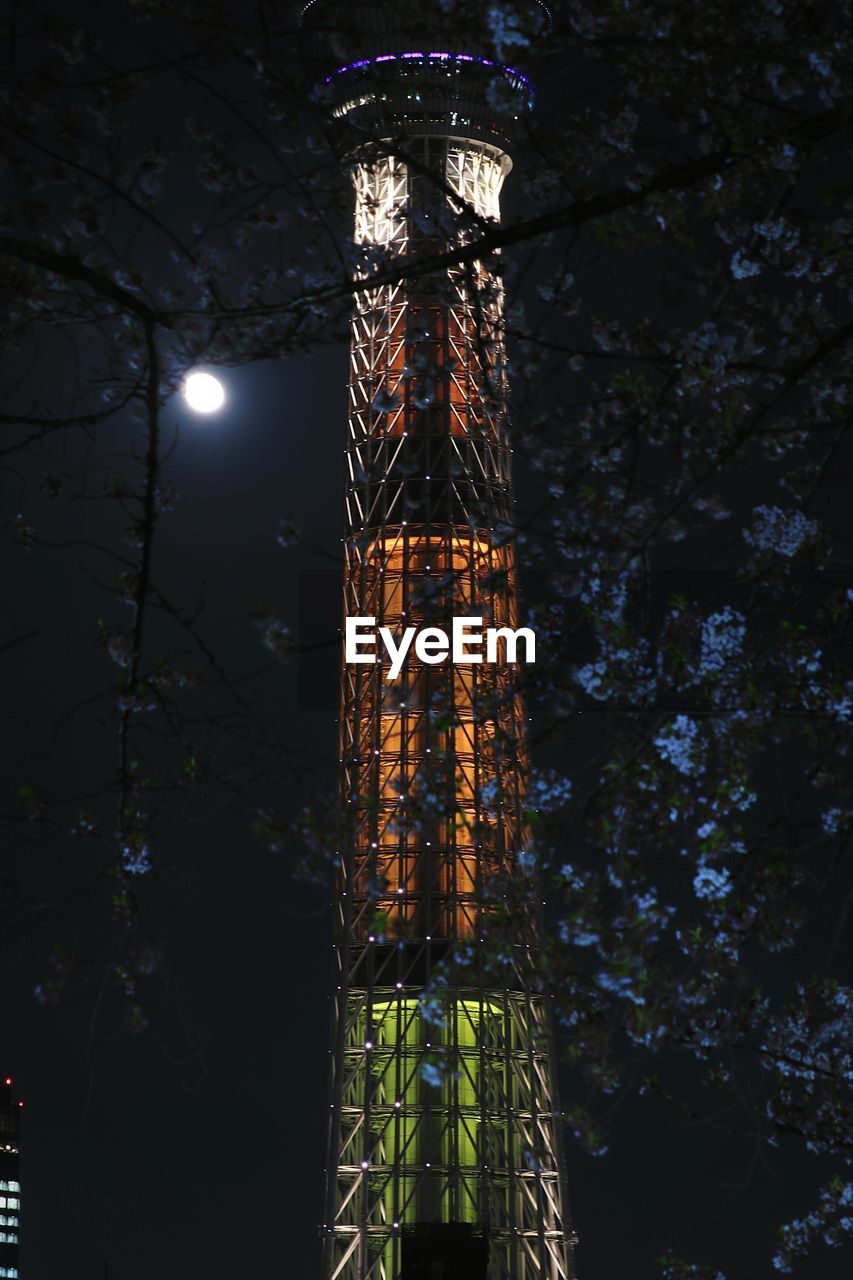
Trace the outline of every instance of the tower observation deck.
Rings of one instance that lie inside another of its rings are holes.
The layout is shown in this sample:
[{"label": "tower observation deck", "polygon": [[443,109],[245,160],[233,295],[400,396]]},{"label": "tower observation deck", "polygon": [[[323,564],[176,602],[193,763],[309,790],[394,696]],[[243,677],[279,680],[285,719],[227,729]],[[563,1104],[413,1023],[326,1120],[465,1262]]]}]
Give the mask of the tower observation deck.
[{"label": "tower observation deck", "polygon": [[[343,663],[340,755],[347,833],[339,853],[332,1099],[327,1178],[324,1280],[568,1280],[573,1274],[548,1011],[532,975],[538,929],[519,855],[524,848],[525,722],[516,665],[436,662],[408,655],[396,680],[380,645],[376,663]],[[495,228],[511,144],[533,96],[525,71],[502,64],[492,44],[484,4],[431,0],[372,3],[314,0],[302,12],[306,57],[354,184],[357,275],[377,282],[357,291],[352,324],[349,380],[344,617],[371,618],[398,638],[407,626],[451,628],[452,617],[481,617],[484,627],[517,628],[517,608],[501,284],[494,254],[477,259],[463,248]],[[548,27],[548,10],[536,2],[515,6],[513,19],[531,41]]]}]

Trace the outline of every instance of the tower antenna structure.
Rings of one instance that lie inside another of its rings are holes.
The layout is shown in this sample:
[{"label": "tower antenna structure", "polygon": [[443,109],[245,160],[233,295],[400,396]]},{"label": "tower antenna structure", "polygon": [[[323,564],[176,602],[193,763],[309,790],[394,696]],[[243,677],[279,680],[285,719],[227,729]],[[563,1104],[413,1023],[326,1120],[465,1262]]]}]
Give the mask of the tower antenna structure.
[{"label": "tower antenna structure", "polygon": [[[381,650],[375,663],[343,663],[340,756],[346,834],[340,847],[336,919],[332,1100],[327,1175],[324,1280],[571,1280],[573,1237],[567,1215],[549,1015],[533,975],[538,928],[524,871],[525,721],[516,668],[506,664],[437,662],[410,653],[395,680]],[[509,148],[533,99],[530,79],[497,55],[484,4],[433,0],[353,3],[314,0],[303,9],[306,57],[354,187],[357,273],[378,283],[357,291],[351,330],[347,456],[344,616],[372,619],[398,638],[407,626],[449,628],[452,617],[481,617],[486,627],[517,628],[517,588],[510,531],[513,517],[501,285],[497,255],[466,256],[464,247],[498,227],[500,188],[511,166]],[[505,8],[522,47],[548,27],[548,10],[537,2]],[[503,963],[494,960],[496,934],[503,940]]]}]

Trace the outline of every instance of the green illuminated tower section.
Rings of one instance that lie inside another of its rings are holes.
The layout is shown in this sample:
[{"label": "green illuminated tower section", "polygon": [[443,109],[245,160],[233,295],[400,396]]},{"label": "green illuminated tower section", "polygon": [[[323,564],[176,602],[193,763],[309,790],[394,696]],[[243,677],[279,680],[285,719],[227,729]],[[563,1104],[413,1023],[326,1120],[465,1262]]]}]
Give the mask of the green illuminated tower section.
[{"label": "green illuminated tower section", "polygon": [[[548,1016],[533,977],[537,929],[519,856],[524,847],[525,721],[514,664],[434,662],[410,655],[395,680],[380,647],[376,663],[342,664],[341,773],[347,824],[340,852],[333,1059],[324,1280],[562,1280],[573,1275]],[[352,321],[348,418],[344,612],[400,635],[407,626],[450,628],[452,617],[481,618],[483,627],[517,627],[516,581],[511,540],[512,502],[501,286],[496,255],[485,261],[463,250],[497,226],[511,138],[532,97],[526,74],[501,63],[488,41],[487,6],[434,0],[378,4],[315,0],[302,13],[315,79],[354,189],[356,272],[361,278]],[[517,6],[517,28],[533,35],[547,23],[547,10],[535,3]]]}]

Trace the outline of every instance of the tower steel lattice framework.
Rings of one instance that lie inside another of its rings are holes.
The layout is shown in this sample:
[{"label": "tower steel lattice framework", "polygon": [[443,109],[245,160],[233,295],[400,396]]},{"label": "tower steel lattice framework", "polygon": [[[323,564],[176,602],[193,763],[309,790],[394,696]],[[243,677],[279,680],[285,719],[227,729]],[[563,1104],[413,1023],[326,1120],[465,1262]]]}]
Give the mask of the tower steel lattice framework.
[{"label": "tower steel lattice framework", "polygon": [[[525,724],[515,665],[422,662],[411,654],[394,681],[379,650],[377,664],[344,664],[340,752],[347,835],[341,848],[336,928],[332,1103],[327,1178],[324,1280],[566,1280],[573,1275],[548,1012],[532,975],[537,929],[517,857],[524,846]],[[357,292],[352,325],[349,381],[344,616],[370,617],[398,637],[407,626],[449,628],[452,616],[481,617],[485,626],[516,628],[517,612],[501,284],[494,254],[488,262],[457,252],[496,226],[514,122],[530,105],[530,81],[489,54],[483,6],[430,0],[379,4],[316,0],[302,11],[327,108],[354,185],[357,273],[369,284]],[[518,7],[518,20],[534,31],[547,11],[535,3]],[[494,964],[495,931],[503,939],[503,964]]]}]

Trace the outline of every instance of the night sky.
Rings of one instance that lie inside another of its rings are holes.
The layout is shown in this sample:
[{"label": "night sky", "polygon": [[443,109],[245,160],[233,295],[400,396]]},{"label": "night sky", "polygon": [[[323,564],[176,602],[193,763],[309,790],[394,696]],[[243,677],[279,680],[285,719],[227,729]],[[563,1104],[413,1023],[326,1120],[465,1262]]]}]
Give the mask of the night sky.
[{"label": "night sky", "polygon": [[[23,1262],[25,1280],[100,1278],[107,1259],[110,1280],[251,1275],[258,1280],[318,1276],[325,1132],[330,928],[322,890],[294,881],[291,862],[262,850],[236,815],[202,809],[193,819],[175,818],[164,857],[187,879],[186,888],[163,892],[162,922],[186,1017],[205,1039],[204,1062],[172,1063],[151,1038],[99,1033],[90,1044],[91,990],[47,1011],[30,994],[44,967],[38,940],[4,973],[4,1060],[25,1099]],[[195,419],[177,402],[170,411],[183,430],[171,470],[182,499],[169,523],[167,540],[177,551],[170,575],[188,597],[204,581],[209,599],[208,625],[236,666],[260,666],[247,614],[258,601],[275,601],[310,643],[330,638],[338,608],[337,571],[305,553],[285,553],[275,545],[276,518],[284,511],[298,518],[309,538],[333,551],[341,532],[342,448],[346,351],[334,347],[312,356],[228,373],[229,409],[213,419]],[[735,1277],[762,1274],[768,1223],[796,1204],[796,1192],[769,1169],[751,1169],[742,1147],[678,1123],[661,1103],[626,1109],[617,1123],[610,1155],[598,1161],[569,1148],[570,1202],[581,1241],[577,1256],[580,1280],[659,1275],[651,1259],[667,1244],[730,1259]],[[99,607],[96,587],[86,599],[74,555],[42,559],[36,589],[33,560],[6,550],[4,577],[18,617],[43,628],[33,643],[7,655],[2,746],[4,776],[14,782],[30,768],[49,780],[42,754],[58,706],[86,697],[102,684],[105,659],[92,645],[90,617]],[[300,803],[334,766],[336,665],[334,648],[321,647],[267,680],[271,717],[318,757],[316,775],[276,784],[282,807]],[[84,715],[66,723],[53,755],[63,763],[88,749],[92,724]],[[845,1264],[830,1254],[809,1265],[817,1280],[842,1280]],[[58,652],[52,629],[67,631],[67,647]]]},{"label": "night sky", "polygon": [[[295,879],[292,854],[272,854],[251,835],[244,816],[201,800],[166,811],[158,854],[171,870],[155,894],[155,911],[186,1024],[201,1052],[179,1058],[180,1032],[130,1036],[99,1015],[97,977],[51,1008],[33,999],[57,921],[9,939],[3,951],[0,1063],[25,1101],[21,1280],[183,1280],[187,1277],[315,1280],[319,1275],[328,1068],[330,917],[325,890]],[[177,599],[205,596],[204,628],[231,669],[252,673],[267,664],[248,615],[272,605],[311,651],[249,683],[276,735],[299,744],[297,775],[284,766],[261,784],[281,810],[296,809],[335,776],[339,570],[329,558],[276,546],[276,520],[293,517],[311,542],[336,556],[341,538],[347,353],[337,341],[312,354],[225,371],[228,407],[210,419],[195,417],[175,398],[163,418],[180,429],[168,470],[181,499],[163,525],[157,557],[161,580]],[[103,505],[83,498],[67,506],[57,538],[72,541],[66,550],[23,552],[7,535],[0,546],[4,616],[31,639],[3,651],[0,735],[4,861],[11,877],[26,859],[43,858],[46,883],[61,883],[68,850],[8,821],[17,787],[33,778],[48,794],[75,795],[109,767],[108,703],[94,699],[113,678],[108,658],[93,642],[94,621],[104,609],[96,559],[81,544],[102,535]],[[599,1161],[568,1148],[569,1183],[580,1280],[649,1280],[660,1275],[653,1258],[667,1246],[730,1264],[732,1280],[765,1275],[768,1225],[799,1209],[795,1189],[723,1135],[708,1138],[654,1102],[626,1107],[615,1123],[610,1155]],[[0,497],[7,522],[44,467],[38,459],[0,472]],[[88,906],[60,913],[82,953],[94,945]],[[99,441],[89,462],[106,474],[133,435],[129,424],[125,438]],[[831,1253],[808,1264],[812,1280],[842,1280],[845,1264]],[[518,478],[523,503],[536,501],[532,479]],[[181,107],[164,102],[164,128]]]}]

